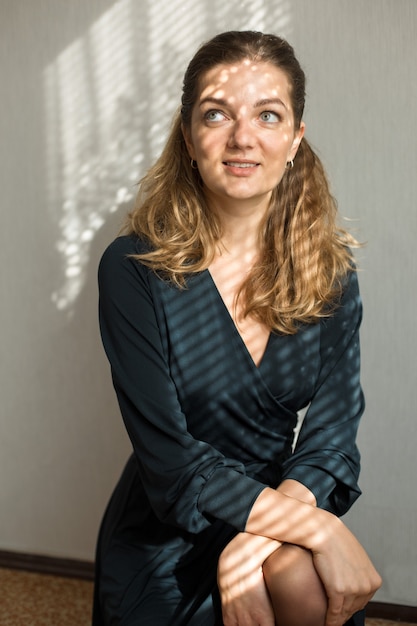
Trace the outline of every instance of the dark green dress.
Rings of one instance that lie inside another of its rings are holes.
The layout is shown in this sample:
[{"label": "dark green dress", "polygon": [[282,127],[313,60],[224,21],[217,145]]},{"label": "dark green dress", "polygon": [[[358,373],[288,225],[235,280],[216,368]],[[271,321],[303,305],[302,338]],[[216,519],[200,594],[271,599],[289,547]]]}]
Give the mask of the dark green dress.
[{"label": "dark green dress", "polygon": [[[345,513],[358,496],[359,455],[355,442],[358,423],[364,407],[359,378],[359,328],[361,317],[361,305],[355,272],[348,275],[342,300],[334,315],[315,325],[303,326],[293,337],[271,334],[261,364],[256,367],[239,334],[208,271],[189,276],[184,291],[172,286],[129,255],[145,251],[145,246],[134,236],[119,237],[104,253],[99,270],[101,332],[123,418],[134,451],[113,494],[103,520],[97,549],[94,626],[169,626],[222,624],[216,585],[216,570],[219,553],[236,532],[243,530],[253,503],[266,485],[275,487],[286,477],[302,482],[315,494],[319,505],[339,515]],[[309,405],[296,445],[293,438],[300,410]]]}]

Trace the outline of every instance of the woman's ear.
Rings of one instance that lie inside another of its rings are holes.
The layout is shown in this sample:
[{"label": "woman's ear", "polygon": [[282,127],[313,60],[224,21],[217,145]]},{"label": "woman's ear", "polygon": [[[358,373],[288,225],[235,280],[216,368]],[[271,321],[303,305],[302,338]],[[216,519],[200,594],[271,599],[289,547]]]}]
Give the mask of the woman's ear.
[{"label": "woman's ear", "polygon": [[191,137],[191,132],[189,127],[187,127],[183,124],[181,124],[181,128],[184,140],[189,154],[191,159],[195,159],[195,153],[194,148]]},{"label": "woman's ear", "polygon": [[294,159],[298,150],[300,144],[305,132],[305,123],[301,121],[299,129],[295,132],[295,134],[294,139],[290,150],[289,157],[289,161]]}]

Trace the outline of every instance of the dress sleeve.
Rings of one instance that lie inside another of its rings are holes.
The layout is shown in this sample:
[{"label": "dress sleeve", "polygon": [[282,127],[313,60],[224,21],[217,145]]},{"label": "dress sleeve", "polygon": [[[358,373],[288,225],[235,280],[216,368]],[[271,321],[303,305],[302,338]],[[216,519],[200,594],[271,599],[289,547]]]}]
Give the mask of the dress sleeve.
[{"label": "dress sleeve", "polygon": [[[186,418],[179,403],[176,388],[170,374],[155,313],[156,304],[150,282],[152,272],[129,255],[137,252],[131,238],[121,237],[111,244],[102,257],[99,268],[99,311],[102,340],[111,368],[113,381],[124,422],[134,449],[141,481],[153,510],[160,520],[193,532],[200,532],[216,519],[221,519],[242,531],[254,502],[265,486],[246,475],[244,465],[237,461],[227,458],[207,443],[193,438],[187,430]],[[152,273],[152,280],[158,280]]]},{"label": "dress sleeve", "polygon": [[346,512],[361,493],[357,483],[360,467],[360,457],[356,442],[356,438],[359,421],[364,409],[364,400],[360,382],[360,360],[359,331],[362,315],[362,308],[356,272],[351,271],[339,306],[333,316],[321,322],[320,348],[321,364],[316,390],[304,419],[294,453],[285,463],[283,479],[289,478],[299,481],[311,490],[316,497],[318,506],[325,508],[340,516]]}]

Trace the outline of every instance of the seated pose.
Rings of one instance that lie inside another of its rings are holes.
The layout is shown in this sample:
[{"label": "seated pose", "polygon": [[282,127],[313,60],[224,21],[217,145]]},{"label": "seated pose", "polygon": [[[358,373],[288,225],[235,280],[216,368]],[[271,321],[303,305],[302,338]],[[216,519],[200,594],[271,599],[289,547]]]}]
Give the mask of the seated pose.
[{"label": "seated pose", "polygon": [[289,44],[277,36],[247,31],[222,33],[201,46],[185,72],[181,105],[162,155],[142,180],[136,206],[128,217],[125,232],[104,251],[99,270],[101,333],[123,419],[134,449],[105,512],[98,541],[93,625],[98,626],[334,626],[364,624],[364,608],[382,581],[361,545],[339,518],[358,497],[359,454],[354,440],[364,405],[359,378],[359,334],[361,303],[351,250],[357,242],[336,223],[336,209],[321,162],[304,137],[305,76]]}]

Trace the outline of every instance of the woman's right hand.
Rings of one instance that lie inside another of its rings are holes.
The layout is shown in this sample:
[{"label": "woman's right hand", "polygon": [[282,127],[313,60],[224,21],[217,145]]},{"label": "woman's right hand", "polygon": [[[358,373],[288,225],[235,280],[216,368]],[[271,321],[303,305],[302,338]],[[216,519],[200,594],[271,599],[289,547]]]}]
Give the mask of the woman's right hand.
[{"label": "woman's right hand", "polygon": [[275,551],[280,548],[281,543],[267,538],[246,533],[239,533],[227,545],[220,556],[218,564],[218,584],[222,606],[223,622],[225,626],[275,626],[275,616],[263,575],[262,566],[265,560]]}]

